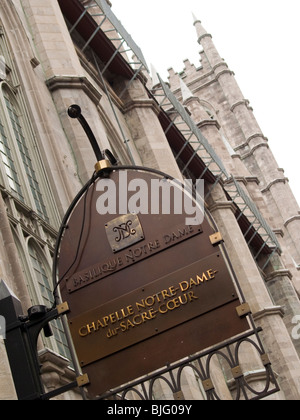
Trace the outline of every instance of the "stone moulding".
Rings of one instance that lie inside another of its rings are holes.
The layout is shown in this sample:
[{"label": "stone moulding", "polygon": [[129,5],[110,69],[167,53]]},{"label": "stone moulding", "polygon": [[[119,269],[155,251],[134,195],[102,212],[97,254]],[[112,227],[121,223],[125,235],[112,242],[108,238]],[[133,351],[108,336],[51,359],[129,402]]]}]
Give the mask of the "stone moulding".
[{"label": "stone moulding", "polygon": [[82,89],[92,101],[96,104],[98,104],[103,96],[85,76],[54,76],[45,82],[47,86],[51,93],[52,92],[62,89]]}]

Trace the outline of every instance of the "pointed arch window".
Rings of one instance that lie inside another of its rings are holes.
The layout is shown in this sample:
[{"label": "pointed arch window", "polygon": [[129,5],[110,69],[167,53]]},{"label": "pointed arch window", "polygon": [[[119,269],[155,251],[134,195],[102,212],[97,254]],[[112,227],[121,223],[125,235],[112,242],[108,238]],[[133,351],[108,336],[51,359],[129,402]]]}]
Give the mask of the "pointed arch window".
[{"label": "pointed arch window", "polygon": [[[34,274],[34,280],[37,282],[38,286],[37,294],[41,295],[44,305],[48,307],[53,307],[54,300],[51,286],[50,285],[51,271],[46,259],[41,248],[37,245],[35,241],[31,239],[28,243],[28,248],[29,254],[31,261],[31,266],[33,270]],[[51,322],[51,326],[54,338],[54,345],[51,345],[51,347],[64,357],[71,360],[71,357],[63,327],[62,323],[60,319],[57,319]],[[40,302],[41,298],[38,295],[38,301]]]},{"label": "pointed arch window", "polygon": [[24,197],[22,193],[22,190],[17,171],[16,169],[12,152],[10,148],[4,125],[0,122],[0,152],[2,160],[4,166],[4,170],[7,177],[7,180],[12,192],[16,195],[18,199],[24,202]]},{"label": "pointed arch window", "polygon": [[9,187],[13,194],[20,200],[34,209],[39,216],[49,223],[49,217],[35,167],[34,156],[34,147],[29,142],[29,135],[24,122],[25,119],[22,114],[14,93],[6,82],[1,82],[0,99],[1,110],[0,115],[0,152]]}]

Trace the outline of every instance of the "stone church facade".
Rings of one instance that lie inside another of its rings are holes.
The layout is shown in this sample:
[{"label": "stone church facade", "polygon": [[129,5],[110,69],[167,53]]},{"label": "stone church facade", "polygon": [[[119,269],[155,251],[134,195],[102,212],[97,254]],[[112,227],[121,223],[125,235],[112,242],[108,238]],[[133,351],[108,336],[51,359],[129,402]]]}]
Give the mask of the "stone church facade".
[{"label": "stone church facade", "polygon": [[[194,23],[197,39],[202,48],[199,68],[187,61],[180,75],[170,68],[168,82],[163,81],[154,71],[151,77],[142,52],[113,14],[108,0],[0,0],[0,52],[2,63],[0,87],[0,277],[21,301],[25,312],[33,305],[42,304],[51,307],[53,303],[51,272],[56,237],[63,217],[74,197],[93,174],[95,158],[87,137],[77,122],[69,118],[67,111],[72,104],[79,104],[102,149],[110,149],[121,165],[139,165],[159,170],[179,179],[205,179],[205,204],[222,235],[231,262],[256,324],[264,329],[261,335],[281,390],[269,399],[300,399],[300,341],[295,334],[300,313],[300,210],[283,170],[279,168],[272,153],[271,144],[261,131],[249,102],[243,95],[231,70],[220,56],[211,36],[195,16]],[[62,323],[58,320],[53,323],[53,337],[40,339],[41,374],[47,390],[51,391],[73,380],[75,375],[69,363],[70,355]],[[15,399],[16,395],[3,340],[0,338],[0,399]],[[249,380],[256,383],[262,381],[260,369],[255,357],[250,354],[243,368]],[[205,398],[194,383],[187,391],[186,398]],[[80,393],[71,391],[60,397],[67,399],[81,399]],[[231,398],[230,391],[223,389],[223,398]],[[163,385],[155,397],[164,397]]]}]

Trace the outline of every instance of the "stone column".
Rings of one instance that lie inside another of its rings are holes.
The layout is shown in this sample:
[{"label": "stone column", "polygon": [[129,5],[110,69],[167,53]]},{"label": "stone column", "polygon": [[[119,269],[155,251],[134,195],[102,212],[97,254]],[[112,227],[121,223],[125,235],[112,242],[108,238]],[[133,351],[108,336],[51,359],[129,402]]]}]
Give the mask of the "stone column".
[{"label": "stone column", "polygon": [[242,144],[235,144],[235,150],[239,152],[253,175],[258,177],[261,183],[260,186],[262,193],[266,196],[266,200],[269,204],[269,211],[273,217],[273,229],[280,228],[286,229],[286,240],[289,251],[296,262],[300,264],[300,208],[293,194],[283,171],[279,167],[269,146],[267,138],[263,134],[253,114],[252,110],[249,106],[249,101],[245,99],[236,81],[232,71],[229,70],[227,64],[220,56],[212,40],[212,36],[204,29],[200,21],[195,19],[195,25],[198,37],[198,42],[202,45],[208,61],[214,73],[215,77],[222,89],[232,112],[235,116],[239,124],[245,140]]},{"label": "stone column", "polygon": [[299,399],[300,395],[299,381],[300,379],[300,360],[291,340],[291,338],[283,322],[281,308],[276,307],[272,301],[259,271],[255,263],[236,220],[231,203],[227,201],[220,186],[218,186],[213,190],[210,200],[210,210],[224,239],[226,248],[239,282],[241,286],[246,299],[249,304],[258,324],[263,328],[263,341],[272,363],[274,371],[279,375],[279,382],[286,399]]},{"label": "stone column", "polygon": [[[124,106],[125,119],[130,130],[132,138],[142,160],[143,165],[151,168],[160,170],[172,176],[177,179],[181,179],[182,177],[166,137],[159,121],[158,116],[159,112],[161,112],[159,107],[153,99],[149,99],[146,93],[145,89],[140,80],[135,80],[128,88],[123,98]],[[124,87],[124,82],[121,82],[118,88],[122,91]]]},{"label": "stone column", "polygon": [[81,107],[83,113],[90,124],[97,138],[103,139],[104,149],[107,145],[105,131],[102,126],[97,109],[102,94],[86,76],[81,64],[75,47],[69,32],[58,2],[43,0],[37,2],[33,0],[21,0],[33,37],[34,43],[43,71],[45,82],[52,95],[56,110],[68,139],[62,139],[61,149],[64,150],[71,145],[73,157],[69,150],[64,157],[71,163],[74,158],[76,169],[83,184],[92,176],[96,160],[89,142],[84,132],[77,122],[69,118],[67,114],[68,107],[75,103]]}]

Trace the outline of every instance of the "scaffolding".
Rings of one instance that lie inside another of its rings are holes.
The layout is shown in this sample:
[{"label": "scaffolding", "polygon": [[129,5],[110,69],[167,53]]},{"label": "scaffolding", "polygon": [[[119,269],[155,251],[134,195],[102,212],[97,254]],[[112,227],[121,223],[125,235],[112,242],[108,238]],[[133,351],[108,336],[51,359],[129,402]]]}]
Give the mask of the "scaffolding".
[{"label": "scaffolding", "polygon": [[[175,155],[176,160],[184,175],[192,172],[192,168],[197,167],[197,179],[208,179],[211,185],[208,195],[218,183],[222,185],[229,201],[233,202],[236,207],[236,216],[249,247],[255,249],[254,258],[258,264],[261,255],[265,255],[262,270],[267,266],[274,253],[280,253],[281,249],[276,236],[254,203],[235,178],[228,174],[222,161],[191,117],[188,111],[179,101],[164,81],[157,75],[158,83],[148,95],[158,103],[161,112],[159,118],[167,138],[170,143],[170,134],[177,136],[177,145],[176,150],[170,145]],[[148,67],[141,50],[112,11],[106,0],[59,0],[62,8],[68,16],[71,24],[69,31],[71,35],[76,30],[84,35],[84,44],[79,48],[82,54],[90,47],[93,56],[100,55],[103,63],[102,67],[95,61],[97,70],[101,79],[105,86],[103,74],[109,69],[113,71],[122,67],[122,73],[129,81],[125,89],[119,96],[121,97],[128,88],[140,74],[143,69],[149,73]],[[76,11],[70,9],[70,5],[77,6]],[[121,129],[125,141],[128,148],[128,141]],[[110,99],[109,89],[105,90]],[[129,57],[129,53],[133,57],[133,61]],[[116,115],[117,122],[121,128],[120,124]],[[116,61],[118,66],[113,66]]]},{"label": "scaffolding", "polygon": [[[141,50],[112,11],[106,0],[93,0],[91,3],[84,0],[78,0],[76,3],[80,5],[82,10],[76,18],[69,30],[70,35],[83,24],[89,25],[91,30],[86,32],[85,43],[80,49],[83,54],[89,46],[94,50],[94,44],[100,34],[105,34],[106,38],[111,44],[112,48],[103,68],[101,68],[101,77],[111,65],[116,58],[122,57],[126,63],[130,66],[132,73],[130,80],[130,85],[138,76],[142,70],[149,71],[146,61]],[[92,18],[92,21],[86,18]]]},{"label": "scaffolding", "polygon": [[233,176],[224,186],[225,191],[228,193],[231,200],[238,207],[237,220],[242,226],[242,218],[247,219],[248,223],[244,226],[243,233],[244,237],[249,247],[253,244],[253,242],[259,238],[260,242],[257,252],[254,256],[254,260],[258,261],[259,257],[263,254],[267,255],[266,261],[263,262],[262,270],[264,270],[275,253],[281,253],[281,248],[276,236],[267,222],[262,215],[258,208],[238,182]]},{"label": "scaffolding", "polygon": [[174,124],[179,130],[185,138],[184,143],[175,157],[177,161],[180,159],[187,146],[190,145],[193,147],[193,154],[185,164],[184,168],[182,169],[183,173],[185,172],[194,157],[198,155],[205,164],[205,169],[199,178],[203,178],[205,174],[208,170],[213,174],[218,181],[221,179],[224,181],[229,178],[227,172],[221,160],[215,152],[207,140],[202,134],[200,130],[192,119],[183,105],[179,102],[166,83],[165,84],[159,75],[158,76],[161,88],[158,90],[154,90],[153,95],[157,99],[160,106],[163,110],[170,114],[175,112],[174,118],[172,118],[169,126],[165,131],[165,135]]},{"label": "scaffolding", "polygon": [[182,169],[183,175],[188,168],[191,162],[196,156],[200,157],[205,167],[199,178],[203,178],[206,172],[209,171],[214,175],[215,180],[206,197],[210,194],[217,183],[221,182],[228,200],[233,202],[236,208],[236,217],[248,245],[251,250],[255,247],[254,258],[258,264],[262,255],[266,256],[263,261],[261,269],[264,270],[275,253],[281,253],[280,245],[274,233],[248,194],[241,186],[235,178],[227,173],[226,169],[218,155],[201,132],[185,108],[171,91],[168,85],[157,74],[159,85],[154,86],[152,93],[158,102],[162,112],[167,113],[170,119],[170,123],[165,130],[166,137],[169,131],[174,125],[180,131],[185,140],[180,150],[175,157],[178,163],[184,151],[188,146],[192,146],[193,152]]}]

